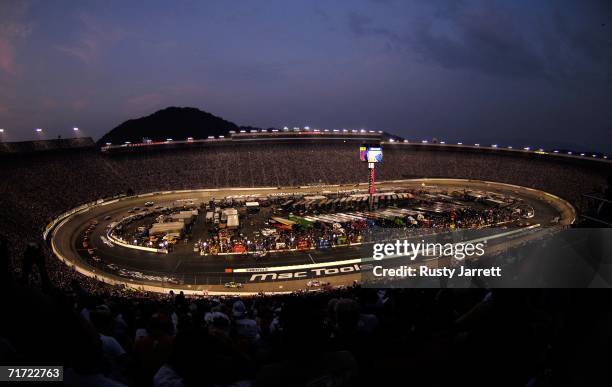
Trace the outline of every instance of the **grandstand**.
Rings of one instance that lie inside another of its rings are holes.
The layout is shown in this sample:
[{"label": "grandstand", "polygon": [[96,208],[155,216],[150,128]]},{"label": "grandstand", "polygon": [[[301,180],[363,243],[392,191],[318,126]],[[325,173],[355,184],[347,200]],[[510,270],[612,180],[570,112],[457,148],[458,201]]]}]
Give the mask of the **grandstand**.
[{"label": "grandstand", "polygon": [[[25,305],[23,301],[5,303],[13,313],[30,316],[24,330],[3,322],[2,332],[39,332],[30,339],[24,334],[17,348],[41,363],[53,361],[68,365],[89,384],[97,376],[132,385],[160,384],[165,372],[183,378],[188,385],[226,384],[245,379],[263,385],[284,385],[288,377],[302,384],[323,377],[345,380],[345,385],[391,382],[399,361],[417,385],[446,385],[451,383],[495,380],[494,385],[516,385],[555,364],[517,354],[533,353],[542,356],[569,355],[570,348],[550,346],[586,326],[579,321],[568,321],[567,308],[581,309],[583,323],[598,309],[587,310],[583,302],[544,290],[520,297],[509,297],[502,290],[466,292],[448,289],[432,291],[362,289],[357,286],[314,293],[256,297],[247,299],[156,295],[84,278],[49,255],[48,249],[26,248],[28,242],[40,242],[43,228],[57,215],[82,203],[129,193],[201,188],[277,186],[292,187],[314,184],[357,184],[367,179],[367,168],[358,159],[356,143],[362,141],[362,134],[331,135],[260,136],[249,135],[201,141],[196,145],[123,147],[105,153],[91,146],[90,140],[71,142],[6,146],[0,157],[0,200],[2,245],[11,276],[20,282],[3,281],[5,295],[25,291],[23,286],[40,287],[46,292],[59,295],[50,301],[52,310],[66,310],[65,305],[77,305],[75,311],[88,316],[95,329],[116,341],[122,349],[118,357],[104,358],[79,324],[78,316],[70,312],[58,314],[42,327],[32,325],[45,311],[40,304]],[[580,209],[585,204],[583,193],[604,192],[611,170],[608,160],[520,151],[439,144],[407,143],[380,137],[386,157],[379,170],[381,180],[433,177],[462,178],[502,182],[539,189],[562,197]],[[482,372],[477,378],[460,373],[476,355],[486,353]],[[431,376],[440,360],[446,360],[450,371]],[[569,323],[565,332],[543,335],[562,323]],[[151,339],[167,346],[158,352],[151,352]],[[62,349],[58,351],[31,351],[27,346]],[[399,342],[398,349],[389,351],[388,342]],[[305,361],[314,367],[299,371]],[[43,148],[55,151],[31,151]]]}]

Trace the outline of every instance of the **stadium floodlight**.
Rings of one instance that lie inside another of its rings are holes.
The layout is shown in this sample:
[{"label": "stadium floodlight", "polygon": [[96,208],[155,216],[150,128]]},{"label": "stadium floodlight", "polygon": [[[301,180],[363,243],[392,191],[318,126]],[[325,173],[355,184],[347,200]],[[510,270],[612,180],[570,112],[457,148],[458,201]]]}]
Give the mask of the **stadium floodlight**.
[{"label": "stadium floodlight", "polygon": [[557,150],[552,151],[555,153],[559,153],[559,151]]},{"label": "stadium floodlight", "polygon": [[210,139],[214,139],[214,136],[209,136],[206,138]]},{"label": "stadium floodlight", "polygon": [[343,132],[347,132],[349,130],[345,129],[342,129]]},{"label": "stadium floodlight", "polygon": [[360,131],[361,133],[365,133],[367,131],[365,129],[361,129]]},{"label": "stadium floodlight", "polygon": [[223,139],[226,137],[224,135],[220,135],[219,138],[219,139]]},{"label": "stadium floodlight", "polygon": [[4,129],[2,128],[0,128],[0,133],[4,133]]},{"label": "stadium floodlight", "polygon": [[473,144],[477,147],[478,147],[481,145],[478,143]]},{"label": "stadium floodlight", "polygon": [[188,136],[187,141],[193,141],[194,138],[193,137],[189,137]]},{"label": "stadium floodlight", "polygon": [[125,141],[125,144],[131,144],[131,142],[129,141]]},{"label": "stadium floodlight", "polygon": [[444,141],[440,141],[440,144],[446,144],[446,142]]},{"label": "stadium floodlight", "polygon": [[40,128],[36,128],[35,131],[39,133],[43,132],[42,131],[42,129]]},{"label": "stadium floodlight", "polygon": [[422,140],[423,145],[424,144],[427,144],[428,142],[428,140]]},{"label": "stadium floodlight", "polygon": [[406,139],[403,140],[404,143],[408,143],[410,141]]},{"label": "stadium floodlight", "polygon": [[106,146],[110,146],[113,144],[110,142],[106,142]]},{"label": "stadium floodlight", "polygon": [[457,145],[463,145],[463,143],[462,142],[458,142]]},{"label": "stadium floodlight", "polygon": [[308,126],[304,126],[305,131],[306,130],[310,130],[310,127]]},{"label": "stadium floodlight", "polygon": [[285,127],[284,125],[283,130],[289,130],[289,129],[286,125]]},{"label": "stadium floodlight", "polygon": [[568,155],[572,155],[574,153],[570,151],[567,152]]},{"label": "stadium floodlight", "polygon": [[513,149],[513,147],[512,146],[508,146],[508,149]]},{"label": "stadium floodlight", "polygon": [[531,149],[532,148],[528,146],[523,148],[525,151],[530,151]]},{"label": "stadium floodlight", "polygon": [[391,142],[395,142],[395,140],[393,139],[388,140]]},{"label": "stadium floodlight", "polygon": [[585,156],[585,153],[580,153],[580,156]]},{"label": "stadium floodlight", "polygon": [[339,130],[337,129],[333,129],[333,132],[339,132]]},{"label": "stadium floodlight", "polygon": [[606,159],[607,159],[607,155],[604,155],[603,158]]},{"label": "stadium floodlight", "polygon": [[492,148],[496,148],[499,146],[496,144],[492,144],[491,146]]},{"label": "stadium floodlight", "polygon": [[324,129],[324,132],[329,132],[329,129]]},{"label": "stadium floodlight", "polygon": [[166,141],[170,142],[174,140],[172,138],[168,138],[167,137]]},{"label": "stadium floodlight", "polygon": [[78,127],[74,127],[73,130],[73,131],[77,132],[75,131],[79,131],[79,128]]},{"label": "stadium floodlight", "polygon": [[597,155],[595,154],[593,154],[592,157],[597,157]]}]

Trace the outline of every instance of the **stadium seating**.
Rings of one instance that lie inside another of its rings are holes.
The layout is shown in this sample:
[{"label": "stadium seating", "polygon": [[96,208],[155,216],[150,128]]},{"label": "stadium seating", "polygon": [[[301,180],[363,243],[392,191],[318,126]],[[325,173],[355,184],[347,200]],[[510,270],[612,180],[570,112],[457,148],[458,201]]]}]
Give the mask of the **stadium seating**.
[{"label": "stadium seating", "polygon": [[[237,382],[280,385],[334,382],[327,385],[392,384],[398,377],[417,386],[458,384],[507,386],[565,379],[567,370],[558,358],[575,359],[578,366],[590,359],[584,350],[577,360],[572,344],[564,341],[576,331],[597,329],[589,323],[601,309],[585,306],[605,302],[595,297],[577,300],[564,293],[543,290],[509,298],[505,291],[433,289],[380,291],[355,287],[324,292],[244,299],[148,294],[83,278],[52,257],[46,247],[27,246],[29,242],[40,242],[43,227],[55,216],[82,203],[122,193],[212,187],[292,186],[316,183],[354,183],[367,181],[367,166],[359,162],[354,144],[330,143],[270,143],[201,147],[196,149],[102,154],[93,148],[2,155],[0,174],[0,254],[2,266],[2,304],[9,315],[0,320],[0,344],[5,361],[25,359],[35,364],[66,364],[66,377],[77,385],[110,382],[142,386],[159,385],[225,385]],[[545,158],[517,157],[493,153],[448,151],[388,145],[378,179],[385,180],[424,177],[447,177],[492,180],[538,188],[560,195],[579,207],[581,193],[603,189],[609,170]],[[478,375],[461,373],[473,361],[480,365]],[[553,366],[559,371],[553,377],[545,373]]]}]

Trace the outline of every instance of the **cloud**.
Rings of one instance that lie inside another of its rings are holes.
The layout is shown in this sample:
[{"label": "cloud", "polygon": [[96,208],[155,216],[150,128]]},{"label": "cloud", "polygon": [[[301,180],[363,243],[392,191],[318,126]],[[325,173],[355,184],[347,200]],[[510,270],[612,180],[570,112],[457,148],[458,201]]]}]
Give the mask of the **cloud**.
[{"label": "cloud", "polygon": [[103,52],[125,37],[125,31],[121,28],[113,26],[105,26],[95,18],[85,13],[80,13],[77,18],[82,29],[76,40],[69,44],[55,46],[58,50],[76,58],[85,63],[92,63],[101,56]]},{"label": "cloud", "polygon": [[79,99],[75,99],[70,102],[70,107],[75,111],[81,111],[89,107],[89,101],[85,99],[77,98]]},{"label": "cloud", "polygon": [[9,40],[1,36],[0,37],[0,70],[8,74],[12,75],[16,75],[17,71],[15,59],[15,54],[13,46]]},{"label": "cloud", "polygon": [[484,6],[476,11],[466,7],[462,9],[451,19],[444,20],[450,24],[450,32],[440,31],[434,22],[422,23],[417,27],[413,36],[412,47],[427,60],[433,61],[446,68],[463,68],[474,69],[487,74],[526,77],[530,78],[545,76],[545,67],[541,56],[532,45],[530,40],[524,36],[521,29],[517,27],[515,15],[508,13],[498,7]]},{"label": "cloud", "polygon": [[129,112],[138,112],[149,111],[161,107],[162,103],[164,99],[164,95],[160,92],[150,92],[152,93],[147,93],[128,98],[126,102],[126,110]]},{"label": "cloud", "polygon": [[521,7],[504,3],[475,1],[467,2],[450,1],[437,3],[408,12],[394,9],[394,13],[407,17],[401,28],[392,28],[370,16],[351,12],[348,16],[348,28],[355,36],[380,39],[396,52],[412,55],[416,53],[421,60],[449,69],[466,69],[493,76],[570,81],[576,80],[607,81],[612,80],[612,34],[605,30],[605,22],[610,16],[610,6],[597,4],[593,6],[558,3],[527,4]]},{"label": "cloud", "polygon": [[377,27],[373,25],[374,20],[372,17],[353,11],[348,14],[348,23],[350,31],[356,35],[362,37],[371,36],[376,37],[376,36],[385,38],[394,41],[400,40],[397,34],[389,29],[382,27]]},{"label": "cloud", "polygon": [[19,70],[17,59],[17,46],[30,35],[32,30],[31,24],[23,20],[29,7],[29,2],[14,4],[14,7],[10,7],[7,3],[0,3],[0,72],[14,76],[18,74]]}]

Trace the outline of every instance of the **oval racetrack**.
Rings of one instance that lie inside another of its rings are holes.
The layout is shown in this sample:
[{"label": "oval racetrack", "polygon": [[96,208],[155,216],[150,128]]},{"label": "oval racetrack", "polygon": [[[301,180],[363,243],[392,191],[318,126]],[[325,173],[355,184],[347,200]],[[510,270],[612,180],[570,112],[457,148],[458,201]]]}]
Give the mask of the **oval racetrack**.
[{"label": "oval racetrack", "polygon": [[[82,273],[108,283],[121,284],[148,291],[163,292],[183,290],[187,293],[225,294],[238,292],[249,294],[264,292],[284,292],[304,289],[306,282],[314,278],[324,279],[334,285],[346,285],[362,279],[360,271],[372,258],[372,244],[365,244],[321,250],[313,250],[273,253],[257,261],[246,255],[204,256],[174,252],[165,254],[136,250],[105,242],[108,225],[128,215],[128,211],[134,207],[143,207],[145,202],[170,203],[185,199],[207,200],[234,195],[263,195],[289,192],[316,193],[325,190],[352,190],[356,185],[347,186],[294,188],[236,188],[162,192],[112,200],[95,205],[75,213],[59,221],[50,234],[52,247],[57,256],[66,263]],[[533,207],[537,216],[529,221],[532,225],[529,231],[539,228],[553,227],[551,220],[557,216],[561,220],[555,227],[571,224],[576,216],[574,209],[566,201],[542,191],[499,183],[454,179],[418,179],[379,183],[378,188],[421,188],[427,186],[450,190],[473,189],[510,195],[520,198]],[[503,249],[510,238],[517,237],[522,230],[509,231],[501,228],[490,232],[487,238],[493,240],[489,247]],[[87,250],[82,245],[83,234],[94,219],[99,222],[89,237],[90,246],[102,260],[103,264],[96,267],[87,262]],[[104,269],[109,263],[130,271],[144,273],[148,278],[126,278]],[[227,289],[224,285],[231,281],[244,283],[241,289]],[[525,232],[523,239],[531,236]]]}]

